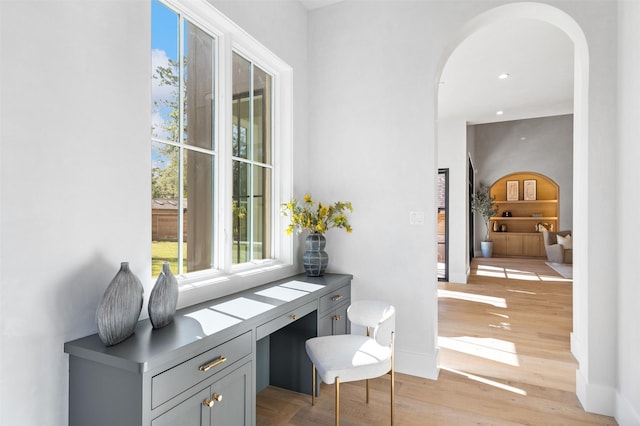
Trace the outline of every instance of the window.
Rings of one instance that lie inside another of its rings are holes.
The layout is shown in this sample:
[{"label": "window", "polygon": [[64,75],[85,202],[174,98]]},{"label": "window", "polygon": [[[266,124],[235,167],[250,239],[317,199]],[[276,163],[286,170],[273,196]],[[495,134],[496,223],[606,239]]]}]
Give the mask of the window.
[{"label": "window", "polygon": [[248,60],[233,52],[233,98],[232,105],[233,157],[232,161],[233,175],[233,233],[234,237],[232,257],[234,264],[267,259],[271,257],[271,221],[272,201],[271,128],[271,93],[272,81],[271,76]]},{"label": "window", "polygon": [[285,167],[276,168],[274,164],[288,165],[290,156],[290,111],[291,69],[203,1],[152,0],[152,115],[151,119],[152,241],[152,275],[157,277],[164,261],[170,262],[173,272],[185,279],[188,275],[229,274],[239,269],[261,268],[266,264],[291,264],[291,250],[282,244],[279,211],[280,200],[290,198],[290,171]]}]

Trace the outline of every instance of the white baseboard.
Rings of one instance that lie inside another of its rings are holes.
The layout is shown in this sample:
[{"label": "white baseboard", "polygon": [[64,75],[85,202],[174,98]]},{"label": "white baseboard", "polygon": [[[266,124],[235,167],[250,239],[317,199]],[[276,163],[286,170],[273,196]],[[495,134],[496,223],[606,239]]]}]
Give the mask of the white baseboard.
[{"label": "white baseboard", "polygon": [[615,418],[619,425],[630,426],[640,426],[640,407],[634,407],[628,400],[618,393],[616,399]]},{"label": "white baseboard", "polygon": [[571,352],[578,362],[581,360],[581,354],[579,351],[579,347],[577,337],[575,333],[571,331],[570,336],[570,350]]},{"label": "white baseboard", "polygon": [[579,368],[576,372],[576,394],[585,411],[598,414],[610,416],[614,416],[616,404],[616,389],[611,387],[588,383],[588,382]]},{"label": "white baseboard", "polygon": [[436,348],[436,354],[429,354],[419,353],[403,350],[396,347],[395,352],[395,368],[396,372],[434,380],[437,380],[439,374],[438,361],[438,349]]},{"label": "white baseboard", "polygon": [[451,274],[451,272],[448,279],[448,282],[452,283],[456,283],[465,284],[468,282],[467,279],[468,275],[464,273],[455,273]]}]

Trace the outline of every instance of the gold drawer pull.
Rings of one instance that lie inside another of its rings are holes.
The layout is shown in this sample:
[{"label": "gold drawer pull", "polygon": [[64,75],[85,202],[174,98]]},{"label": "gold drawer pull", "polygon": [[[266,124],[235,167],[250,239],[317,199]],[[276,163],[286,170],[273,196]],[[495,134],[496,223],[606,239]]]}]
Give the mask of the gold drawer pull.
[{"label": "gold drawer pull", "polygon": [[296,320],[297,319],[297,315],[295,314],[291,314],[290,317],[292,320]]},{"label": "gold drawer pull", "polygon": [[333,302],[341,300],[344,297],[341,295],[336,295],[331,298],[331,302],[332,300]]},{"label": "gold drawer pull", "polygon": [[207,365],[203,365],[199,367],[199,371],[205,372],[227,361],[227,357],[221,356],[219,358]]},{"label": "gold drawer pull", "polygon": [[334,315],[333,318],[336,322],[337,321],[341,320],[341,315]]}]

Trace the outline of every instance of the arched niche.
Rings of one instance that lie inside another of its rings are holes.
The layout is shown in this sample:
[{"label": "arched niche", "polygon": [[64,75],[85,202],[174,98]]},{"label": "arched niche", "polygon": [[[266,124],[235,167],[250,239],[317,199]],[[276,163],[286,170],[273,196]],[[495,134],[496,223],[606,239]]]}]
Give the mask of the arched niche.
[{"label": "arched niche", "polygon": [[[535,225],[541,221],[552,225],[552,230],[558,230],[560,209],[560,189],[558,184],[550,178],[542,174],[534,172],[516,172],[504,176],[496,180],[490,187],[490,195],[494,197],[499,211],[497,219],[510,224],[508,228],[510,232],[532,233],[537,231]],[[510,216],[506,217],[501,216],[503,212],[509,212]]]},{"label": "arched niche", "polygon": [[499,213],[490,220],[490,238],[494,242],[493,251],[495,256],[516,257],[535,257],[544,258],[546,254],[542,234],[542,229],[557,230],[559,225],[559,214],[560,210],[559,199],[559,185],[550,178],[540,173],[523,171],[509,174],[497,179],[490,187],[489,191],[491,196],[495,198],[495,203]]}]

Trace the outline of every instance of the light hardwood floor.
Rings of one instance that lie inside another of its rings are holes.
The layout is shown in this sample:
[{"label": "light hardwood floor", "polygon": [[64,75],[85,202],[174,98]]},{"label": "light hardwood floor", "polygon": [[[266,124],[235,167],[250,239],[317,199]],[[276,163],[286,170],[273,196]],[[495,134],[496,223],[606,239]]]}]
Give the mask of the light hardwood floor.
[{"label": "light hardwood floor", "polygon": [[[575,373],[577,365],[570,352],[569,335],[572,329],[572,282],[559,276],[541,260],[485,259],[474,259],[469,284],[439,283],[439,322],[440,374],[437,381],[401,374],[396,374],[396,425],[616,425],[614,418],[584,412],[575,394]],[[323,385],[315,407],[311,407],[310,396],[270,387],[257,395],[257,425],[333,425],[333,386]],[[371,381],[371,402],[367,405],[364,401],[364,383],[346,383],[341,385],[341,425],[389,425],[389,376]]]}]

